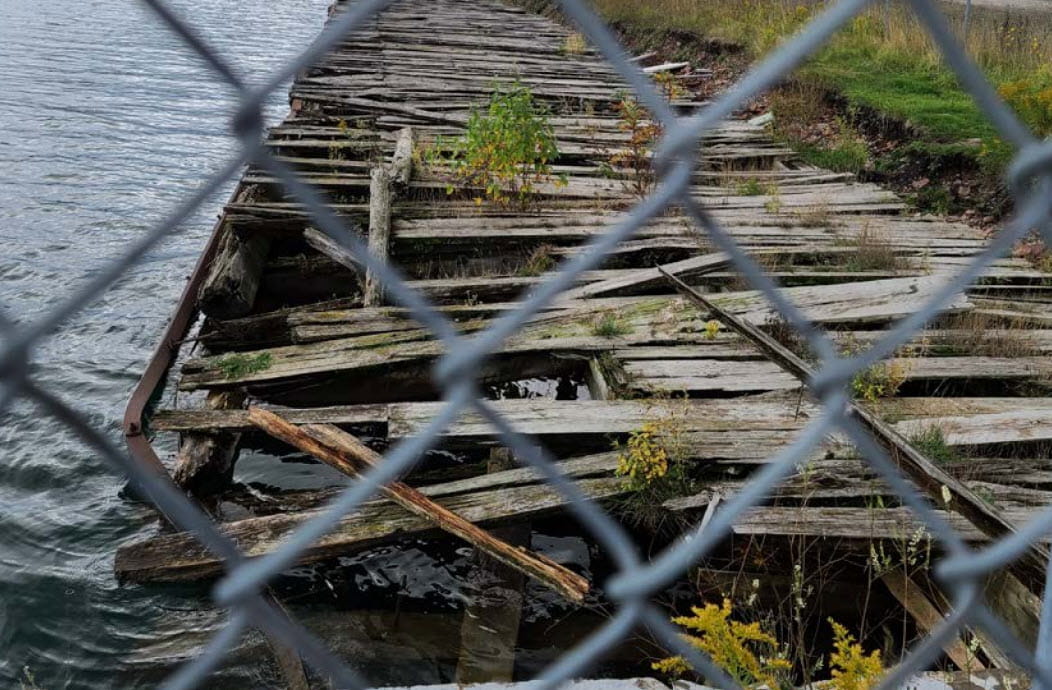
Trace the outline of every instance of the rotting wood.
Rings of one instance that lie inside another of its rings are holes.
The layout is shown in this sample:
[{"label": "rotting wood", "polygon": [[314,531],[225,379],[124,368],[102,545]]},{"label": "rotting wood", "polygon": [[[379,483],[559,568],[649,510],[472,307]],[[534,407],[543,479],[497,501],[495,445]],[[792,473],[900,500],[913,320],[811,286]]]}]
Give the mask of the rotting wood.
[{"label": "rotting wood", "polygon": [[[950,505],[986,536],[997,539],[1016,533],[1014,525],[957,479],[949,475],[874,414],[854,403],[849,403],[849,411],[874,437],[921,490],[939,505],[946,502],[946,494],[950,495]],[[673,276],[667,275],[668,280],[693,303],[709,312],[755,344],[776,362],[803,381],[809,381],[813,375],[811,368],[796,355],[744,318],[739,318],[696,292]],[[1031,591],[1042,592],[1045,566],[1049,558],[1048,549],[1043,545],[1032,544],[1010,567]]]},{"label": "rotting wood", "polygon": [[[371,171],[369,191],[370,197],[370,213],[368,242],[369,250],[376,259],[386,262],[388,256],[391,219],[391,204],[393,192],[391,186],[392,175],[382,166],[378,166]],[[374,307],[383,304],[383,286],[378,277],[367,270],[363,294],[363,304],[367,307]]]},{"label": "rotting wood", "polygon": [[[362,261],[326,234],[313,227],[306,227],[303,232],[304,238],[311,247],[348,269],[357,275],[361,274],[363,267]],[[357,228],[351,230],[358,232]]]},{"label": "rotting wood", "polygon": [[[392,199],[387,250],[410,281],[466,333],[486,326],[498,313],[518,309],[517,296],[550,278],[521,273],[521,260],[544,245],[557,262],[573,257],[623,218],[630,201],[606,170],[628,137],[610,108],[623,84],[592,50],[580,57],[563,54],[565,32],[541,20],[480,1],[440,0],[426,15],[394,5],[296,79],[294,115],[269,131],[264,146],[331,197],[333,212],[349,225],[364,227],[370,210],[364,200],[379,153],[394,143],[391,168],[408,159],[403,133],[410,125],[423,148],[458,136],[468,116],[489,98],[495,84],[520,79],[549,108],[561,155],[551,165],[567,186],[539,185],[546,196],[528,214],[471,201],[470,194],[445,196],[436,171],[414,171]],[[665,502],[666,510],[713,514],[720,496],[734,496],[820,409],[798,391],[801,381],[762,356],[750,341],[724,330],[709,341],[700,318],[679,318],[684,301],[673,296],[642,318],[633,294],[670,292],[656,264],[690,282],[718,289],[741,289],[733,265],[712,266],[714,249],[684,230],[690,221],[672,209],[649,222],[546,308],[567,317],[560,323],[530,324],[490,360],[503,374],[532,376],[515,365],[549,355],[587,360],[599,398],[660,388],[710,399],[688,404],[682,440],[694,454],[703,490]],[[421,380],[442,349],[401,307],[359,309],[360,266],[332,250],[299,256],[311,211],[289,197],[270,172],[253,166],[241,182],[251,188],[224,209],[226,222],[239,239],[273,238],[254,312],[285,308],[223,323],[208,318],[201,340],[216,357],[193,359],[184,370],[186,389],[244,390],[264,402],[303,405],[280,413],[301,423],[340,423],[394,441],[419,432],[439,409],[439,403],[402,403],[435,395],[397,388],[406,379]],[[734,119],[706,131],[690,190],[735,240],[787,289],[784,294],[817,323],[849,326],[863,347],[880,334],[860,329],[918,312],[935,286],[973,260],[988,241],[966,225],[904,213],[901,199],[848,174],[823,171],[795,160],[761,128]],[[880,402],[903,436],[929,425],[940,426],[949,445],[985,447],[982,452],[1030,453],[1030,458],[971,458],[966,469],[970,484],[1013,518],[1048,500],[1052,474],[1041,445],[1052,438],[1048,398],[918,398]],[[662,412],[654,397],[638,401],[495,401],[510,421],[567,456],[598,451]],[[944,390],[1010,395],[1019,381],[1031,392],[1045,375],[1043,362],[947,355],[933,330],[913,338],[921,355],[907,363],[911,381],[986,377],[978,384],[910,386],[904,392]],[[546,499],[559,510],[558,496],[535,494],[541,479],[529,468],[466,477],[478,464],[457,467],[456,480],[419,488],[497,522],[528,520]],[[791,504],[815,498],[857,506],[867,497],[894,495],[838,436],[806,458],[810,483],[793,476],[771,497]],[[996,323],[1049,322],[1046,288],[1041,274],[1016,260],[997,260],[951,308],[960,310],[975,302]],[[335,538],[303,557],[306,563],[396,538],[405,510],[374,501],[342,523]],[[152,428],[244,434],[247,443],[265,443],[241,410],[161,412]],[[617,453],[600,453],[561,461],[559,468],[597,497],[620,491],[611,475]],[[477,415],[467,415],[436,440],[453,451],[483,452],[501,441]],[[286,515],[268,522],[227,524],[234,536],[244,535],[251,556],[267,552],[297,523]],[[885,239],[907,266],[858,271],[848,265],[863,233]],[[757,326],[774,315],[760,292],[723,293],[711,299]],[[329,486],[314,492],[271,495],[260,514],[320,507],[341,489]],[[154,550],[161,578],[221,568],[181,551],[171,540],[172,551]],[[861,513],[806,513],[801,528],[836,537],[836,520],[861,523]],[[919,527],[900,512],[883,517],[869,538],[903,538]],[[270,364],[246,374],[218,365],[230,349]],[[591,332],[602,311],[615,316],[630,333],[607,338]],[[1014,576],[1003,572],[1018,588],[997,605],[1033,608]],[[777,194],[742,194],[742,182],[777,188]],[[955,514],[947,515],[970,538],[984,536]],[[409,535],[423,534],[431,523],[406,523]],[[776,522],[759,526],[774,536],[789,528]],[[509,511],[505,501],[534,501],[530,507]],[[435,481],[436,473],[425,468],[411,480]],[[393,400],[393,405],[319,405]],[[1044,332],[1034,355],[1052,349]],[[342,295],[342,307],[317,305]],[[684,114],[702,104],[674,104]],[[847,539],[844,548],[866,548]]]},{"label": "rotting wood", "polygon": [[[199,497],[217,492],[229,484],[238,452],[240,433],[235,431],[217,431],[208,433],[189,432],[181,441],[171,476],[179,487]],[[206,398],[205,409],[218,410],[228,410],[239,409],[246,399],[244,393],[236,391],[212,391]]]},{"label": "rotting wood", "polygon": [[[571,601],[580,603],[589,589],[587,580],[547,559],[524,549],[514,547],[500,540],[402,482],[392,482],[379,489],[383,494],[412,513],[433,523],[438,527],[468,542],[504,564],[521,571],[558,592]],[[370,449],[353,436],[330,425],[310,425],[300,428],[272,412],[251,406],[248,411],[249,421],[269,434],[323,461],[348,475],[357,477],[384,460],[381,456]]]},{"label": "rotting wood", "polygon": [[259,287],[264,263],[270,250],[270,239],[263,235],[241,238],[227,226],[221,239],[219,248],[211,264],[207,275],[198,292],[198,304],[203,313],[216,319],[230,319],[244,316],[252,310]]},{"label": "rotting wood", "polygon": [[[394,194],[392,183],[406,185],[410,180],[414,142],[412,128],[406,127],[398,131],[395,149],[390,166],[380,164],[371,171],[369,190],[370,197],[368,247],[373,257],[385,263],[389,255],[392,213],[392,202]],[[382,281],[370,270],[366,273],[363,294],[363,306],[368,307],[380,306],[384,301]]]}]

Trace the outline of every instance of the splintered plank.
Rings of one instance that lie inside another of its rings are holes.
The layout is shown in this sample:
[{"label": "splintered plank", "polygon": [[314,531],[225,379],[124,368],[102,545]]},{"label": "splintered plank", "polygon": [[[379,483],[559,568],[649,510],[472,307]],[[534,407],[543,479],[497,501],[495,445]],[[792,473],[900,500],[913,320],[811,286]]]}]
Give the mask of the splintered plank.
[{"label": "splintered plank", "polygon": [[[137,582],[173,582],[217,577],[224,571],[223,562],[201,546],[193,534],[180,533],[160,536],[124,545],[117,550],[115,569],[119,579]],[[431,522],[387,501],[376,501],[364,505],[356,512],[346,517],[329,533],[315,542],[301,554],[297,564],[313,563],[412,535],[432,534],[436,530]],[[561,494],[543,484],[458,495],[438,501],[446,508],[477,524],[484,525],[514,520],[526,520],[561,509],[567,504]],[[250,558],[263,556],[280,546],[296,528],[319,515],[321,511],[291,513],[243,520],[223,525],[224,532],[236,541],[243,554]],[[624,492],[624,482],[619,478],[581,479],[576,485],[587,498],[594,500],[608,499]]]},{"label": "splintered plank", "polygon": [[[922,310],[945,280],[942,276],[919,276],[833,285],[782,288],[783,295],[803,311],[808,318],[818,323],[852,323],[883,322],[901,318]],[[779,316],[763,294],[756,291],[712,295],[711,300],[719,306],[755,325],[760,325]],[[972,303],[961,293],[953,298],[941,313],[952,313],[968,310]]]},{"label": "splintered plank", "polygon": [[[630,271],[624,275],[572,289],[562,294],[562,299],[578,299],[636,293],[665,283],[664,279],[658,268],[647,268]],[[686,280],[693,279],[712,271],[728,266],[729,258],[725,253],[710,253],[663,265],[665,270]]]},{"label": "splintered plank", "polygon": [[[232,368],[229,354],[193,359],[185,363],[179,385],[184,391],[213,386],[218,388],[285,381],[301,377],[335,373],[392,372],[397,365],[429,362],[445,352],[444,344],[430,338],[430,332],[421,327],[305,343],[258,350],[246,355],[266,364],[260,367]],[[644,332],[630,334],[624,339],[596,337],[592,332],[592,323],[597,314],[615,311],[643,325],[656,317],[661,307],[674,306],[667,299],[612,298],[562,303],[564,310],[534,317],[532,324],[504,342],[497,354],[516,355],[535,353],[548,355],[553,352],[578,353],[602,352],[616,346],[650,341],[654,336]],[[476,331],[486,325],[482,319],[475,319],[457,324],[462,332]],[[568,303],[575,307],[571,312]]]},{"label": "splintered plank", "polygon": [[[362,373],[393,372],[397,366],[412,363],[427,363],[445,352],[444,344],[434,340],[423,340],[425,331],[416,330],[326,341],[259,351],[251,356],[268,355],[266,367],[230,376],[225,370],[225,357],[221,356],[187,362],[178,386],[184,390],[277,382],[308,376],[339,373]],[[534,340],[515,338],[506,342],[499,354],[549,354],[554,352],[579,353],[599,352],[609,348],[609,344],[600,339],[579,337],[562,339]]]}]

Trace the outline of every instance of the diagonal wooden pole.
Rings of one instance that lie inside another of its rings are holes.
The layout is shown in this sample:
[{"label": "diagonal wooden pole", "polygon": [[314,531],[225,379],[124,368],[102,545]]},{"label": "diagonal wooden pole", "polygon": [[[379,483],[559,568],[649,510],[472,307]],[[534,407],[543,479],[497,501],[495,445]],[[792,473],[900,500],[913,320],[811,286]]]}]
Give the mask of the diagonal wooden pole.
[{"label": "diagonal wooden pole", "polygon": [[[572,602],[581,603],[590,586],[586,579],[543,556],[505,542],[402,482],[392,482],[381,489],[386,496],[412,513],[431,521],[437,527],[464,540],[496,559],[555,590]],[[266,433],[287,443],[352,477],[358,477],[382,461],[382,457],[352,435],[328,424],[296,426],[274,412],[250,406],[248,416],[251,423]]]}]

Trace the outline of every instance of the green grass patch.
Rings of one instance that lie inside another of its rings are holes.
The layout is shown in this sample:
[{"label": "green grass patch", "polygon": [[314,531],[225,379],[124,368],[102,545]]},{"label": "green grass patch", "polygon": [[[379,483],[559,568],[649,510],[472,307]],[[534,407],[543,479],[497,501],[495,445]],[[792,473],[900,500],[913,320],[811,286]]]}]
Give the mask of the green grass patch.
[{"label": "green grass patch", "polygon": [[[904,3],[894,3],[885,17],[883,4],[873,6],[848,23],[791,76],[817,91],[831,91],[844,97],[848,107],[860,106],[909,124],[923,142],[949,144],[977,138],[983,145],[964,152],[982,166],[988,156],[994,158],[987,167],[1001,171],[1011,152],[944,62],[941,55],[910,9]],[[681,45],[691,33],[699,37],[698,46],[713,42],[738,45],[755,61],[771,53],[788,37],[797,33],[827,7],[824,3],[790,3],[767,0],[652,0],[643,4],[634,0],[593,0],[597,8],[608,20],[615,21],[629,38],[651,48],[670,42]],[[967,51],[1026,124],[1042,136],[1052,134],[1052,15],[973,7],[970,29],[964,41]],[[856,171],[860,166],[858,152],[841,146],[801,148],[807,162],[836,170]],[[960,28],[963,8],[943,5],[952,29]]]},{"label": "green grass patch", "polygon": [[930,425],[909,436],[910,443],[920,452],[936,463],[941,465],[963,460],[961,454],[953,447],[947,444],[943,430],[935,425]]},{"label": "green grass patch", "polygon": [[592,330],[593,335],[601,337],[615,337],[628,334],[632,330],[629,324],[610,311],[597,317],[593,323]]}]

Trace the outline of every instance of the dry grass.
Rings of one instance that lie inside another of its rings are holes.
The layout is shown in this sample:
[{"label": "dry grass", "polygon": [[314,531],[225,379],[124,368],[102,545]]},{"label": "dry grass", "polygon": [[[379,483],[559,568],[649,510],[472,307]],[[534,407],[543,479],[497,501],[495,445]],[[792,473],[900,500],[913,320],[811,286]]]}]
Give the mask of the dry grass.
[{"label": "dry grass", "polygon": [[932,346],[950,354],[973,356],[1019,357],[1036,356],[1042,354],[1035,338],[1029,331],[1024,323],[1006,324],[986,314],[970,311],[945,317],[940,323],[940,328],[945,331],[932,341]]},{"label": "dry grass", "polygon": [[549,244],[542,244],[537,247],[531,252],[517,272],[518,276],[531,277],[539,276],[550,271],[556,267],[557,263],[554,253],[554,247]]},{"label": "dry grass", "polygon": [[576,32],[567,36],[563,43],[562,48],[563,53],[567,55],[579,55],[584,53],[587,49],[588,45],[585,37],[581,34]]},{"label": "dry grass", "polygon": [[793,225],[797,227],[814,228],[832,227],[838,223],[836,221],[828,203],[817,203],[794,212],[794,220]]},{"label": "dry grass", "polygon": [[848,241],[849,245],[854,247],[855,251],[848,255],[845,265],[846,269],[852,271],[902,271],[910,268],[907,260],[896,252],[894,245],[885,233],[872,229],[867,222],[860,230],[856,236]]}]

